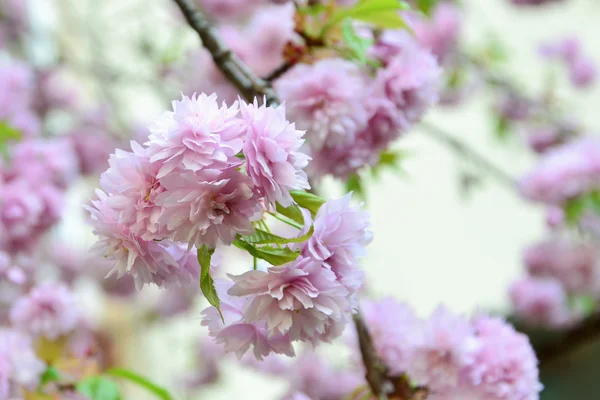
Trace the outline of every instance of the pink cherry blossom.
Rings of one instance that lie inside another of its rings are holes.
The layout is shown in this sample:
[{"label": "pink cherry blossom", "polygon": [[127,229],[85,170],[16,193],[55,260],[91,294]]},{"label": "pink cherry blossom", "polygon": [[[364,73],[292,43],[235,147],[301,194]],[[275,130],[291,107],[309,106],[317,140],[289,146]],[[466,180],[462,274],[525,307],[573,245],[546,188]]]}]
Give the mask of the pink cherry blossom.
[{"label": "pink cherry blossom", "polygon": [[373,339],[374,346],[379,356],[394,376],[399,376],[409,369],[415,349],[420,343],[420,336],[421,322],[409,306],[390,297],[375,301],[362,301],[361,308],[365,322]]},{"label": "pink cherry blossom", "polygon": [[535,278],[527,277],[516,281],[510,286],[509,295],[516,313],[519,318],[528,323],[534,325],[539,325],[558,328],[568,326],[577,321],[579,317],[576,312],[569,309],[567,295],[563,287],[558,280],[551,278]]},{"label": "pink cherry blossom", "polygon": [[365,78],[361,70],[353,63],[339,59],[323,59],[312,65],[301,64],[297,65],[289,72],[275,82],[275,88],[286,104],[289,118],[296,123],[298,128],[307,131],[306,139],[313,150],[317,151],[326,146],[330,147],[351,143],[359,132],[366,127],[369,116],[362,104],[366,93]]},{"label": "pink cherry blossom", "polygon": [[61,284],[46,283],[33,288],[28,295],[18,300],[13,306],[10,313],[11,320],[15,327],[34,336],[43,336],[52,340],[69,333],[74,330],[80,318],[80,314],[74,294],[65,286]]},{"label": "pink cherry blossom", "polygon": [[569,199],[596,187],[600,181],[600,139],[593,136],[586,136],[547,151],[542,157],[537,166],[520,180],[519,185],[522,195],[529,200],[551,204],[559,204]]},{"label": "pink cherry blossom", "polygon": [[148,157],[147,150],[132,140],[131,145],[132,153],[118,149],[109,157],[109,169],[100,176],[100,186],[110,195],[108,201],[111,207],[119,212],[119,222],[128,226],[132,233],[145,240],[161,239],[167,236],[164,225],[159,224],[159,219],[164,211],[164,207],[156,205],[156,197],[165,190],[157,176],[161,167],[161,163],[151,163]]},{"label": "pink cherry blossom", "polygon": [[153,240],[146,241],[133,234],[129,227],[119,222],[119,213],[109,205],[109,196],[100,190],[96,190],[98,199],[91,202],[91,206],[84,206],[90,214],[90,221],[99,240],[91,249],[92,253],[100,257],[104,257],[112,262],[112,269],[108,275],[116,274],[118,279],[127,273],[133,276],[137,288],[141,289],[144,284],[154,283],[160,285],[167,283],[186,284],[189,280],[191,275],[188,270],[182,269],[177,260],[171,253],[176,245],[168,240],[158,242]]},{"label": "pink cherry blossom", "polygon": [[229,108],[224,103],[220,108],[215,94],[208,96],[203,93],[198,96],[194,95],[190,98],[183,95],[182,100],[173,102],[173,112],[165,112],[150,128],[151,134],[147,143],[150,162],[162,162],[157,178],[161,178],[177,168],[195,171],[212,166],[226,166],[238,163],[235,155],[242,151],[243,141],[242,137],[244,130],[241,122],[237,117],[239,104],[235,103]]},{"label": "pink cherry blossom", "polygon": [[92,175],[100,173],[107,169],[109,155],[114,151],[117,146],[116,141],[107,130],[88,124],[83,124],[74,129],[69,136],[75,152],[81,174],[86,175]]},{"label": "pink cherry blossom", "polygon": [[264,0],[196,0],[200,9],[213,18],[223,20],[228,20],[240,18],[243,18],[256,9],[266,1]]},{"label": "pink cherry blossom", "polygon": [[204,169],[196,173],[170,174],[164,177],[160,184],[167,190],[156,197],[156,204],[165,208],[164,212],[159,221],[174,235],[175,240],[198,246],[206,245],[214,249],[219,241],[228,245],[232,243],[237,234],[248,235],[254,232],[252,222],[262,218],[262,209],[250,178],[233,168],[225,170]]},{"label": "pink cherry blossom", "polygon": [[475,332],[468,320],[461,316],[454,315],[447,309],[440,305],[426,322],[420,334],[422,342],[415,346],[412,360],[407,371],[410,377],[420,384],[425,385],[435,392],[453,388],[458,385],[462,370],[474,362],[476,352],[480,346],[475,336]]},{"label": "pink cherry blossom", "polygon": [[[409,43],[402,48],[399,53],[392,57],[384,68],[379,71],[376,78],[383,87],[386,95],[402,113],[403,117],[402,129],[408,130],[411,125],[419,121],[430,106],[438,102],[441,70],[434,56],[428,51],[414,44]],[[408,33],[403,32],[406,36]]]},{"label": "pink cherry blossom", "polygon": [[580,88],[585,88],[591,86],[595,81],[598,74],[598,69],[595,62],[591,59],[582,56],[572,62],[568,65],[569,73],[569,77],[571,82],[575,87]]},{"label": "pink cherry blossom", "polygon": [[203,316],[202,325],[207,326],[210,334],[218,343],[223,344],[226,352],[235,352],[239,359],[252,347],[254,356],[261,360],[272,352],[287,355],[291,357],[295,354],[290,338],[286,335],[268,335],[265,321],[259,321],[255,323],[251,323],[244,320],[244,310],[248,299],[241,297],[228,295],[228,291],[234,283],[219,278],[215,282],[215,286],[220,299],[220,307],[223,315],[224,323],[215,307],[209,307],[202,312]]},{"label": "pink cherry blossom", "polygon": [[364,273],[359,267],[358,258],[365,256],[366,252],[365,246],[371,242],[373,233],[369,230],[370,222],[368,213],[350,205],[351,193],[339,199],[330,200],[321,206],[314,220],[314,233],[302,249],[303,256],[322,262],[323,266],[331,270],[342,285],[351,293],[356,293],[364,281]]},{"label": "pink cherry blossom", "polygon": [[282,267],[273,267],[265,271],[249,271],[241,275],[232,277],[235,283],[228,292],[231,296],[252,296],[244,310],[244,321],[251,323],[266,321],[267,335],[288,335],[293,340],[309,341],[316,344],[320,341],[330,341],[340,334],[347,322],[352,309],[348,299],[348,291],[338,283],[334,273],[323,267],[320,263],[308,258],[301,258]]},{"label": "pink cherry blossom", "polygon": [[310,158],[299,150],[304,142],[302,138],[304,132],[295,129],[295,125],[286,120],[284,104],[276,108],[263,106],[259,107],[255,99],[255,104],[243,104],[241,108],[242,119],[247,123],[247,134],[243,150],[246,161],[246,170],[257,190],[273,208],[278,203],[285,207],[289,207],[293,202],[289,190],[310,189],[305,169]]},{"label": "pink cherry blossom", "polygon": [[594,294],[600,292],[600,274],[599,255],[593,245],[584,243],[575,243],[558,239],[551,239],[530,246],[523,252],[523,260],[530,274],[539,277],[552,277],[558,280],[570,294]]},{"label": "pink cherry blossom", "polygon": [[524,334],[516,332],[513,327],[499,318],[482,317],[477,319],[473,322],[480,345],[476,353],[474,362],[465,371],[466,380],[480,391],[495,396],[499,399],[512,400],[537,400],[542,387],[539,381],[538,375],[537,360],[528,338]]},{"label": "pink cherry blossom", "polygon": [[22,333],[4,328],[0,328],[0,399],[4,399],[19,398],[21,394],[21,390],[17,387],[24,387],[30,390],[34,390],[39,383],[40,378],[46,367],[44,363],[36,357],[30,338]]},{"label": "pink cherry blossom", "polygon": [[34,76],[31,67],[24,63],[10,59],[0,62],[0,119],[4,119],[9,116],[19,111],[30,108],[34,94],[35,86]]}]

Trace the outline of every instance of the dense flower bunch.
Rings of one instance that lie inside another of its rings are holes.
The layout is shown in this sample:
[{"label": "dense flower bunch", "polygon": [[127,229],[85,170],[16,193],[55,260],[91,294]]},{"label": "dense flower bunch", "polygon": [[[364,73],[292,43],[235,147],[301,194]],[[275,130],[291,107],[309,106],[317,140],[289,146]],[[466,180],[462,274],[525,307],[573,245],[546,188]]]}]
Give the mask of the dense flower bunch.
[{"label": "dense flower bunch", "polygon": [[[216,340],[241,356],[252,346],[258,359],[272,352],[293,355],[292,341],[306,341],[316,344],[339,336],[356,306],[356,294],[365,278],[358,268],[358,259],[371,239],[368,216],[350,205],[350,196],[326,202],[317,197],[298,190],[309,189],[305,167],[310,159],[300,151],[304,134],[285,118],[285,106],[273,107],[243,102],[219,106],[215,95],[202,94],[173,102],[173,111],[163,114],[150,129],[151,134],[144,147],[132,141],[131,152],[118,150],[110,157],[108,170],[102,174],[96,200],[88,208],[92,223],[99,238],[94,251],[112,261],[112,274],[133,276],[137,287],[152,283],[160,286],[185,285],[200,280],[205,294],[214,306],[206,310],[204,322]],[[241,246],[256,258],[262,258],[274,266],[232,277],[232,281],[218,280],[214,291],[210,274],[201,263],[220,244]],[[301,229],[296,238],[283,238],[269,232],[265,219],[269,213]],[[313,222],[310,211],[316,213]]]},{"label": "dense flower bunch", "polygon": [[[418,318],[409,306],[391,298],[384,298],[380,300],[366,300],[362,305],[363,316],[371,334],[376,351],[393,378],[406,374],[415,385],[426,385],[430,393],[428,398],[441,399],[460,399],[531,400],[536,399],[543,386],[539,383],[536,357],[526,336],[517,332],[506,322],[499,318],[476,315],[469,319],[453,313],[444,307],[439,307],[425,320]],[[283,377],[290,383],[287,392],[281,399],[287,399],[300,394],[314,400],[339,400],[347,398],[360,398],[366,384],[364,368],[360,362],[345,362],[342,367],[337,367],[310,349],[305,349],[296,359],[288,360],[272,354],[259,363],[253,358],[242,357],[242,364],[266,374]],[[195,381],[198,388],[217,382],[220,368],[219,363],[223,355],[209,342],[202,342],[199,355],[205,362],[203,372]],[[357,361],[361,358],[354,334],[350,329],[346,342],[350,347],[352,360]]]}]

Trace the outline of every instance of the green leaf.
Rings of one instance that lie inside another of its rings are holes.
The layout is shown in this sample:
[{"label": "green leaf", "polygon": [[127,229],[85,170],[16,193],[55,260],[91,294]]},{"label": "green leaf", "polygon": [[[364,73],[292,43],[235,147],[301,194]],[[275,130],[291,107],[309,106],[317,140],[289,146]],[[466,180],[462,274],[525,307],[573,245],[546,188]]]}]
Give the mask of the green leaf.
[{"label": "green leaf", "polygon": [[511,126],[510,121],[502,116],[498,116],[496,120],[495,132],[498,139],[505,141],[510,135],[510,130]]},{"label": "green leaf", "polygon": [[590,295],[580,295],[574,296],[569,298],[569,304],[571,308],[575,311],[582,313],[583,316],[587,316],[591,315],[595,310],[596,312],[597,303],[596,299]]},{"label": "green leaf", "polygon": [[214,281],[210,274],[210,266],[211,258],[215,250],[204,245],[197,250],[197,257],[201,268],[200,279],[200,287],[203,294],[209,303],[217,309],[224,323],[224,319],[220,308],[220,301],[218,294],[214,285]]},{"label": "green leaf", "polygon": [[417,8],[421,11],[426,15],[431,15],[431,13],[435,8],[438,2],[438,0],[417,0],[416,3]]},{"label": "green leaf", "polygon": [[233,244],[237,247],[246,251],[252,256],[266,261],[275,266],[284,264],[295,260],[300,255],[299,251],[294,251],[287,247],[279,248],[268,246],[255,247],[254,245],[246,242],[240,237],[237,237]]},{"label": "green leaf", "polygon": [[276,211],[281,214],[295,222],[303,226],[304,224],[304,218],[302,212],[297,204],[293,204],[289,207],[284,207],[277,203],[276,206]]},{"label": "green leaf", "polygon": [[373,39],[364,38],[357,35],[354,29],[351,19],[348,18],[344,20],[342,28],[342,36],[348,47],[350,51],[351,58],[360,62],[361,63],[366,64],[368,61],[367,53],[369,48],[373,45]]},{"label": "green leaf", "polygon": [[293,199],[299,206],[311,211],[311,213],[316,214],[320,208],[325,202],[325,199],[311,193],[303,191],[289,191]]},{"label": "green leaf", "polygon": [[408,29],[407,25],[398,11],[406,9],[406,3],[395,0],[361,0],[353,6],[346,8],[342,8],[331,16],[330,20],[326,23],[323,31],[325,32],[342,21],[347,18],[351,18],[372,24],[380,28],[389,29],[399,29],[403,28]]},{"label": "green leaf", "polygon": [[60,371],[56,368],[53,366],[48,366],[41,376],[40,379],[40,385],[44,385],[49,382],[54,381],[59,381],[61,376],[60,375]]},{"label": "green leaf", "polygon": [[583,214],[585,210],[586,206],[586,200],[584,195],[571,199],[570,199],[565,203],[564,207],[564,211],[566,220],[569,225],[575,225],[579,220]]},{"label": "green leaf", "polygon": [[4,156],[5,160],[9,158],[8,149],[8,143],[11,141],[19,141],[22,137],[22,133],[18,130],[14,128],[4,121],[0,121],[0,153]]},{"label": "green leaf", "polygon": [[79,382],[76,387],[78,391],[92,400],[120,400],[121,398],[118,387],[116,383],[102,376],[92,376]]},{"label": "green leaf", "polygon": [[304,242],[309,239],[314,231],[314,227],[312,225],[310,229],[306,234],[296,238],[285,238],[271,233],[258,228],[255,229],[255,234],[247,236],[242,236],[243,240],[247,243],[252,244],[280,244],[299,243]]},{"label": "green leaf", "polygon": [[359,175],[355,173],[350,175],[346,181],[346,185],[345,183],[347,193],[348,192],[353,192],[357,194],[362,200],[365,200],[365,194],[361,179]]},{"label": "green leaf", "polygon": [[173,398],[167,390],[144,377],[139,375],[132,371],[126,369],[118,368],[114,368],[107,371],[106,374],[116,377],[125,379],[145,389],[153,394],[160,399],[165,400],[172,400]]}]

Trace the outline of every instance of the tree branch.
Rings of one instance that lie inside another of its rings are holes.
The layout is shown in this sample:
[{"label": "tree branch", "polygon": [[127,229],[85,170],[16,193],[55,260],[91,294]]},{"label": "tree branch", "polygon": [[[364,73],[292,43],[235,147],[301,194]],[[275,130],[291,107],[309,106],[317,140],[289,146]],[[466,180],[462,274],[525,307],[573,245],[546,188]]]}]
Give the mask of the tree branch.
[{"label": "tree branch", "polygon": [[437,126],[424,122],[420,125],[429,136],[449,147],[460,156],[469,160],[485,171],[498,182],[511,190],[514,190],[516,186],[515,182],[509,174],[482,155],[474,149],[454,137]]},{"label": "tree branch", "polygon": [[188,23],[198,34],[202,41],[203,46],[210,52],[217,66],[226,77],[232,83],[237,87],[241,94],[248,102],[252,102],[256,97],[260,102],[265,97],[267,104],[275,105],[280,103],[274,90],[263,80],[257,76],[234,54],[220,37],[216,29],[196,7],[190,0],[174,0],[180,8]]},{"label": "tree branch", "polygon": [[564,332],[557,341],[544,345],[537,346],[533,343],[541,368],[555,361],[560,361],[561,358],[575,352],[583,346],[591,343],[600,339],[600,313],[596,313],[580,323]]}]

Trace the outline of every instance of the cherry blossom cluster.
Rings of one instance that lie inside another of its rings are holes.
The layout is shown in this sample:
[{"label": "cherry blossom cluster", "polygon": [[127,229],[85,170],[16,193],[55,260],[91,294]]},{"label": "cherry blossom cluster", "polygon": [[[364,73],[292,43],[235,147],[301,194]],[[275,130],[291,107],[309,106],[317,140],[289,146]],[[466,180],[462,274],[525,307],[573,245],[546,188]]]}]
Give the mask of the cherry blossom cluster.
[{"label": "cherry blossom cluster", "polygon": [[[430,393],[428,398],[460,400],[469,399],[522,400],[537,399],[542,388],[538,376],[537,360],[527,337],[515,331],[513,327],[500,318],[478,315],[468,318],[456,314],[440,306],[426,319],[419,319],[409,306],[392,298],[384,298],[380,300],[369,300],[362,302],[361,309],[378,355],[387,367],[391,377],[400,377],[405,373],[414,385],[426,386]],[[355,333],[349,329],[345,343],[351,347],[351,359],[337,367],[310,349],[305,349],[297,358],[290,360],[272,354],[260,361],[248,356],[241,357],[241,364],[268,375],[284,377],[290,384],[282,399],[294,398],[340,400],[346,398],[360,398],[367,384]],[[218,381],[223,350],[209,341],[201,341],[198,357],[204,362],[191,382],[197,390]]]},{"label": "cherry blossom cluster", "polygon": [[231,277],[231,281],[219,280],[216,285],[222,302],[223,322],[214,306],[205,310],[203,324],[209,327],[210,334],[219,343],[223,343],[227,352],[236,352],[239,358],[251,348],[256,358],[261,359],[272,352],[291,356],[296,355],[291,342],[300,341],[316,345],[320,342],[330,342],[341,335],[357,305],[357,294],[364,281],[364,275],[358,266],[358,258],[364,255],[366,246],[371,239],[367,214],[350,205],[350,195],[340,199],[331,200],[322,205],[312,223],[314,231],[310,239],[298,246],[300,254],[296,260],[264,270],[255,270]]},{"label": "cherry blossom cluster", "polygon": [[[242,354],[253,346],[256,357],[260,358],[271,352],[293,355],[292,341],[326,342],[340,335],[356,305],[356,294],[365,277],[357,264],[371,238],[367,214],[350,205],[350,196],[327,202],[300,190],[309,188],[305,168],[310,158],[300,151],[304,134],[286,119],[284,105],[276,107],[240,102],[218,106],[216,95],[201,94],[173,102],[173,111],[163,114],[150,128],[151,133],[144,147],[132,140],[131,151],[117,150],[109,159],[109,168],[101,176],[97,197],[87,209],[99,240],[94,246],[95,253],[111,261],[113,275],[132,275],[138,288],[151,283],[161,286],[184,286],[190,283],[212,281],[201,264],[204,256],[220,245],[235,245],[274,265],[263,270],[253,270],[226,281],[217,280],[214,307],[205,311],[205,323],[217,341],[224,343],[227,350]],[[282,238],[271,233],[264,219],[272,215],[300,229],[296,238]],[[286,216],[291,209],[297,212],[293,220]],[[212,296],[210,287],[202,290],[207,297]]]},{"label": "cherry blossom cluster", "polygon": [[567,69],[570,81],[576,88],[585,88],[594,83],[597,75],[597,68],[595,62],[583,52],[581,42],[575,37],[567,37],[554,42],[543,43],[540,47],[540,53],[548,59],[557,61],[564,65]]},{"label": "cherry blossom cluster", "polygon": [[[293,62],[295,66],[274,81],[274,88],[285,103],[290,117],[301,129],[306,130],[306,151],[313,159],[308,173],[316,178],[329,174],[345,179],[365,166],[374,166],[379,163],[381,154],[389,148],[392,142],[418,123],[429,107],[438,102],[441,77],[440,63],[448,59],[456,43],[460,25],[460,14],[455,4],[443,3],[437,8],[435,20],[431,21],[415,12],[407,12],[406,19],[415,30],[416,39],[404,30],[385,30],[376,38],[367,30],[360,33],[369,36],[371,44],[366,53],[371,61],[367,64],[323,52],[324,56],[303,59],[304,45],[295,30],[293,4],[288,4],[257,7],[246,24],[228,22],[220,25],[220,33],[226,43],[258,76],[267,77],[280,66]],[[221,97],[227,99],[235,98],[236,90],[217,69],[208,53],[203,50],[194,53],[176,73],[186,83],[186,90],[215,92]],[[205,5],[210,14],[212,7]]]}]

